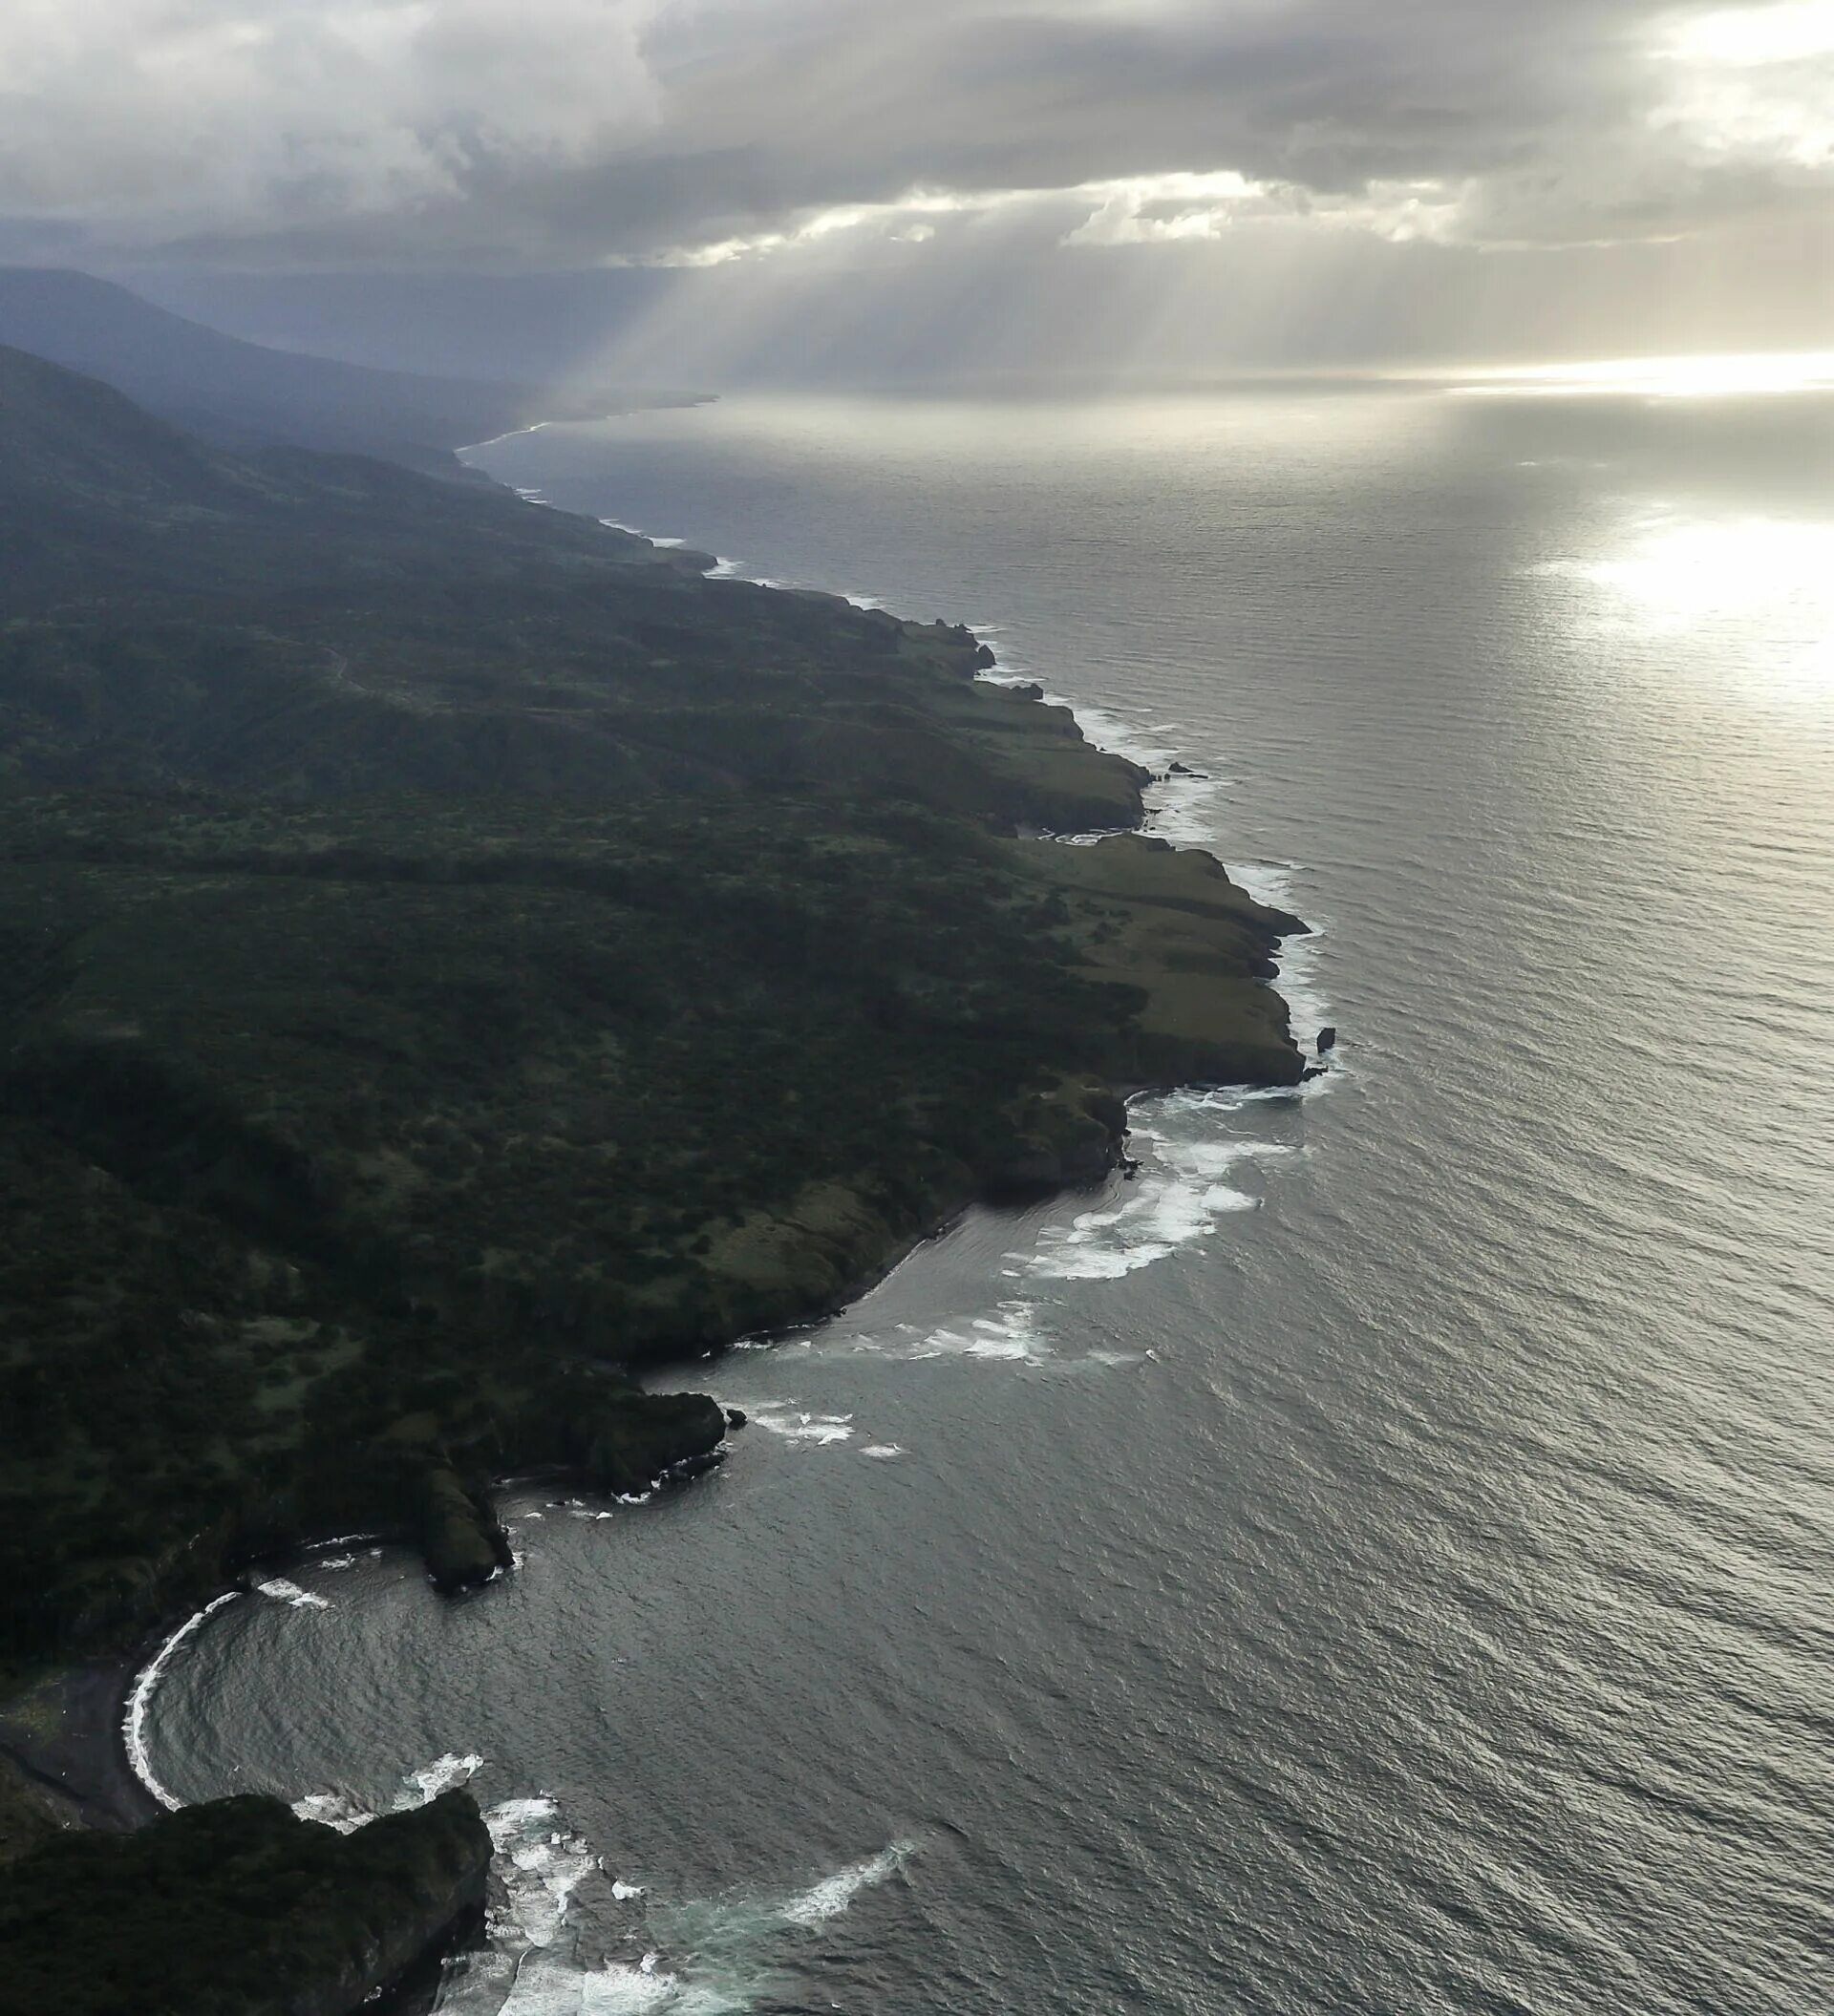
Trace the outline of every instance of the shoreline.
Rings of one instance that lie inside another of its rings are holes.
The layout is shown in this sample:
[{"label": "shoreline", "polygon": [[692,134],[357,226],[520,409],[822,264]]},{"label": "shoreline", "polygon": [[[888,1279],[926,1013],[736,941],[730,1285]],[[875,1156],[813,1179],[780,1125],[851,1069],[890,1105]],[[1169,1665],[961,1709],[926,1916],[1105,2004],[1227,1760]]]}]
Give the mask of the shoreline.
[{"label": "shoreline", "polygon": [[[49,1793],[73,1824],[106,1832],[128,1832],[159,1817],[167,1808],[139,1773],[127,1740],[126,1725],[137,1687],[175,1636],[169,1623],[140,1639],[131,1649],[47,1674],[0,1710],[0,1760],[29,1784]],[[178,1627],[187,1631],[199,1621],[194,1613]]]},{"label": "shoreline", "polygon": [[[0,1758],[32,1781],[71,1799],[79,1821],[117,1831],[133,1828],[181,1803],[160,1785],[145,1758],[143,1732],[167,1659],[215,1611],[247,1591],[248,1561],[201,1606],[168,1617],[128,1650],[48,1674],[0,1709]],[[769,1330],[733,1337],[696,1357],[658,1360],[638,1369],[644,1383],[670,1369],[703,1364],[757,1342],[834,1321],[930,1244],[947,1236],[982,1199],[975,1195],[957,1201],[855,1278],[828,1308]],[[1087,747],[1150,771],[1149,792],[1186,783],[1198,800],[1213,794],[1213,780],[1200,773],[1153,767],[1179,760],[1155,750],[1131,753],[1111,743],[1129,739],[1125,728],[1101,708],[1043,689],[1036,697],[1068,711]],[[608,518],[597,521],[650,547],[659,562],[787,594],[817,596],[862,609],[884,609],[884,601],[748,575],[734,562],[674,539],[659,539]],[[993,662],[974,675],[993,685],[1037,689],[1037,682],[997,657],[998,626],[966,626]],[[306,1539],[259,1560],[297,1563],[340,1543],[348,1535]],[[1050,1184],[1040,1194],[1066,1197],[1104,1181],[1125,1156],[1126,1130],[1121,1131],[1099,1178]],[[1137,819],[1103,832],[1153,835],[1156,824],[1184,808],[1143,803]],[[1138,1101],[1197,1087],[1170,1084],[1114,1087],[1126,1109]],[[8,1709],[30,1704],[32,1720],[55,1708],[59,1726],[53,1732],[37,1730]],[[1269,987],[1279,994],[1280,951],[1289,940],[1315,937],[1311,925],[1279,940]],[[1185,839],[1168,843],[1203,852],[1237,882],[1225,862],[1204,841]],[[1065,845],[1091,844],[1101,833],[1050,835]],[[540,496],[502,487],[545,509],[562,509]],[[459,459],[490,442],[456,450]],[[508,1488],[511,1478],[493,1479],[492,1491]],[[1098,742],[1089,730],[1098,725],[1107,739]],[[1301,1096],[1303,1086],[1277,1089]],[[545,421],[515,433],[538,432]]]}]

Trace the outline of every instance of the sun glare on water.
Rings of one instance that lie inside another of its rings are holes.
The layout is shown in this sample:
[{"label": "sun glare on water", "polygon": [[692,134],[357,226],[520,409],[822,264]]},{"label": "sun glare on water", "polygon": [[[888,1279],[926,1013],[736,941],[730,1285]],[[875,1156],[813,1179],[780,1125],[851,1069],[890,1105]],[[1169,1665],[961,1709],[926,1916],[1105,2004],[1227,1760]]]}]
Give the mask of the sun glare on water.
[{"label": "sun glare on water", "polygon": [[1657,509],[1633,520],[1613,548],[1596,559],[1554,562],[1537,571],[1586,584],[1597,596],[1592,617],[1605,628],[1659,638],[1716,630],[1733,647],[1730,659],[1747,668],[1751,686],[1773,697],[1823,704],[1834,692],[1834,523],[1757,517],[1699,518]]},{"label": "sun glare on water", "polygon": [[1457,394],[1504,396],[1637,396],[1656,398],[1741,397],[1834,390],[1834,350],[1815,351],[1729,353],[1630,358],[1477,371],[1450,389]]}]

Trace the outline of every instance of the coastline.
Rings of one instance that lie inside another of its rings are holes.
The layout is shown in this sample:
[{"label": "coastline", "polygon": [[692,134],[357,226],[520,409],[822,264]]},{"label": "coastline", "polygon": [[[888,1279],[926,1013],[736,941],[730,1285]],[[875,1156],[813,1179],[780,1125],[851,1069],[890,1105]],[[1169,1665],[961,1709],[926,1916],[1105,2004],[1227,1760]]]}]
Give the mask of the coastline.
[{"label": "coastline", "polygon": [[[170,1656],[215,1610],[247,1589],[246,1572],[258,1561],[299,1560],[336,1543],[334,1536],[300,1539],[236,1563],[206,1602],[169,1614],[128,1651],[69,1666],[39,1681],[0,1715],[0,1756],[30,1780],[61,1794],[81,1823],[117,1831],[136,1827],[179,1803],[158,1783],[144,1751],[144,1728],[157,1698],[159,1680]],[[986,1193],[968,1188],[942,1200],[923,1225],[881,1245],[867,1263],[846,1276],[837,1296],[765,1331],[730,1335],[697,1360],[659,1359],[644,1366],[646,1387],[670,1364],[703,1362],[756,1338],[825,1321],[848,1307],[953,1226]],[[986,659],[976,676],[1068,711],[1076,735],[1092,753],[1112,756],[1137,771],[1148,793],[1210,782],[1180,768],[1180,776],[1114,746],[1120,724],[1057,693],[1047,694],[1017,668],[1000,662],[990,626],[971,631]],[[747,577],[736,563],[605,520],[608,528],[648,547],[656,563],[867,610],[885,607],[877,598],[851,596]],[[1125,1155],[1127,1104],[1201,1080],[1113,1085],[1120,1119],[1110,1124],[1106,1152],[1034,1186],[1040,1194],[1069,1194],[1098,1182]],[[1141,799],[1139,813],[1128,824],[1102,829],[1108,835],[1147,834],[1175,810]],[[1285,940],[1308,929],[1290,917],[1290,929],[1273,932],[1274,961]],[[1090,844],[1102,834],[1050,834],[1064,845]],[[1199,851],[1221,871],[1220,859],[1205,844]],[[513,1474],[526,1475],[526,1465],[511,1464]]]},{"label": "coastline", "polygon": [[50,1794],[72,1824],[110,1832],[127,1832],[158,1817],[166,1808],[139,1774],[125,1731],[131,1704],[139,1682],[173,1638],[169,1622],[124,1652],[89,1661],[47,1674],[0,1709],[0,1764],[10,1768],[27,1784]]},{"label": "coastline", "polygon": [[[128,1655],[97,1664],[96,1682],[84,1694],[85,1723],[63,1739],[80,1779],[104,1790],[91,1795],[97,1811],[119,1816],[116,1824],[133,1825],[177,1803],[157,1782],[141,1748],[140,1733],[166,1659],[214,1611],[245,1591],[247,1563],[202,1606],[170,1616]],[[1128,740],[1126,729],[1105,711],[1039,686],[1026,671],[999,660],[996,625],[966,626],[992,661],[975,674],[989,684],[1020,690],[1068,712],[1090,750],[1129,762],[1148,775],[1140,815],[1129,826],[1049,837],[1066,846],[1086,846],[1110,834],[1150,834],[1160,821],[1177,818],[1213,793],[1213,781],[1201,773],[1168,768],[1177,758],[1157,749],[1114,747]],[[762,1338],[775,1337],[836,1319],[963,1220],[982,1198],[964,1194],[850,1278],[835,1301],[762,1331],[739,1333],[695,1358],[663,1359],[643,1367],[644,1382],[706,1362]],[[824,599],[861,609],[884,609],[883,600],[784,583],[741,572],[738,564],[670,538],[659,540],[619,520],[600,520],[608,528],[651,546],[659,561],[780,593]],[[1122,1127],[1102,1168],[1045,1187],[1049,1196],[1066,1196],[1096,1187],[1125,1157],[1127,1131]],[[338,1544],[338,1537],[306,1537],[263,1558],[284,1567]],[[1196,1088],[1189,1080],[1116,1086],[1126,1109],[1143,1100]],[[26,1770],[42,1773],[41,1753],[28,1743],[9,1745],[0,1717],[0,1755],[11,1748]],[[1186,839],[1172,844],[1205,855],[1235,881],[1235,874],[1202,841]],[[490,1480],[493,1494],[527,1476],[520,1472]],[[1297,929],[1281,935],[1281,944],[1316,934],[1294,919]],[[1180,803],[1154,805],[1145,793],[1178,792]],[[585,1479],[565,1470],[554,1474],[557,1484],[581,1486]],[[539,496],[519,492],[529,502],[559,510]],[[113,1711],[97,1718],[94,1705],[104,1700]],[[1298,1097],[1308,1089],[1297,1085],[1284,1090]],[[1279,993],[1278,970],[1268,986]],[[392,1536],[411,1546],[411,1537]]]}]

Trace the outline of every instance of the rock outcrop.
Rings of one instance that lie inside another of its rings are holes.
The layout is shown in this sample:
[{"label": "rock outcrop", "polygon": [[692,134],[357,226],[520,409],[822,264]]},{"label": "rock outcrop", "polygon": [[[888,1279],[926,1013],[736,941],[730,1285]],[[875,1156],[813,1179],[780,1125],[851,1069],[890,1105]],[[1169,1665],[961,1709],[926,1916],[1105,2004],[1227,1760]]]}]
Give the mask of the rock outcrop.
[{"label": "rock outcrop", "polygon": [[416,1811],[385,1816],[348,1836],[298,1817],[278,1799],[247,1795],[176,1812],[133,1834],[75,1833],[53,1839],[11,1866],[0,1899],[0,2011],[6,2016],[347,2016],[482,1910],[491,1851],[491,1839],[471,1795],[456,1790]]},{"label": "rock outcrop", "polygon": [[608,1496],[640,1494],[669,1475],[688,1475],[712,1463],[728,1429],[727,1415],[714,1399],[700,1394],[650,1395],[608,1411],[584,1425],[574,1458],[576,1469],[591,1489]]},{"label": "rock outcrop", "polygon": [[480,1585],[510,1565],[512,1558],[507,1537],[485,1497],[468,1491],[453,1469],[442,1467],[426,1472],[420,1485],[417,1526],[418,1540],[432,1580],[443,1595]]}]

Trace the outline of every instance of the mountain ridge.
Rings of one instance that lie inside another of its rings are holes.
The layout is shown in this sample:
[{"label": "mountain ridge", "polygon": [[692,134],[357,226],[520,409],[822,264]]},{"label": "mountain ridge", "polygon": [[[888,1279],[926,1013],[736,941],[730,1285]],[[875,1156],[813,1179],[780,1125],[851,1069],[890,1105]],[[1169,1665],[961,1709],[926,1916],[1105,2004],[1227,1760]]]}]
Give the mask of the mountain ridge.
[{"label": "mountain ridge", "polygon": [[[643,395],[612,390],[576,394],[534,386],[417,375],[270,348],[233,336],[148,302],[121,285],[70,268],[0,266],[0,342],[113,384],[160,417],[229,449],[245,452],[286,444],[374,456],[450,480],[475,485],[488,480],[457,461],[451,451],[540,419],[594,418],[651,402]],[[679,393],[653,403],[684,403]]]}]

